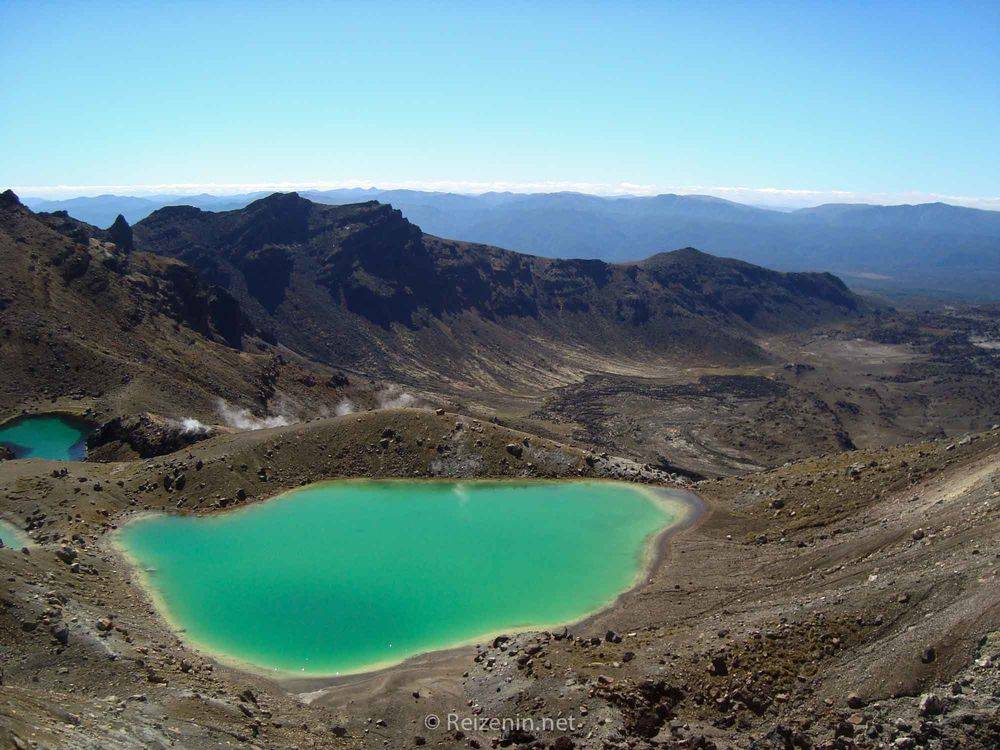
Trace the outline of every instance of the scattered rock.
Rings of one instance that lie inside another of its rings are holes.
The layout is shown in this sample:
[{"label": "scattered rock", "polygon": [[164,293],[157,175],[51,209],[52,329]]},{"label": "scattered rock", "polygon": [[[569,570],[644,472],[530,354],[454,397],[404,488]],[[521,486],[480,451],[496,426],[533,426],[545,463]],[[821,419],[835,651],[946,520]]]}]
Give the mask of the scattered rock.
[{"label": "scattered rock", "polygon": [[717,656],[712,658],[708,669],[709,673],[715,676],[724,676],[728,674],[728,669],[727,664],[724,658],[720,656]]},{"label": "scattered rock", "polygon": [[921,715],[930,716],[941,714],[944,710],[944,705],[942,700],[934,693],[924,693],[919,700],[918,707]]},{"label": "scattered rock", "polygon": [[526,730],[515,728],[506,729],[501,733],[499,741],[499,746],[504,747],[508,747],[512,745],[527,745],[535,741],[535,736]]}]

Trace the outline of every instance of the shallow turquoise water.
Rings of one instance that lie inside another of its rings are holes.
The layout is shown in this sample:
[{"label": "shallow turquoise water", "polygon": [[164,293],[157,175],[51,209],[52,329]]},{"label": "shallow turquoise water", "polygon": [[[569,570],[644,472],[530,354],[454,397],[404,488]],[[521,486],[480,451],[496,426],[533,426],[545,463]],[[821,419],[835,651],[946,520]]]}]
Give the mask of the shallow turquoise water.
[{"label": "shallow turquoise water", "polygon": [[2,541],[5,548],[10,548],[16,550],[29,545],[30,539],[27,534],[6,521],[0,520],[0,541]]},{"label": "shallow turquoise water", "polygon": [[604,482],[522,483],[369,482],[353,481],[317,484],[241,510],[207,517],[154,516],[124,526],[118,538],[131,558],[147,570],[146,578],[167,616],[198,646],[260,668],[324,675],[356,671],[518,627],[554,625],[574,621],[602,607],[631,586],[643,566],[650,536],[679,518],[675,510],[634,486]]},{"label": "shallow turquoise water", "polygon": [[86,447],[85,443],[88,432],[87,426],[79,420],[57,415],[23,416],[0,428],[0,444],[10,448],[14,453],[16,458],[41,458],[53,460],[81,460],[85,457]]}]

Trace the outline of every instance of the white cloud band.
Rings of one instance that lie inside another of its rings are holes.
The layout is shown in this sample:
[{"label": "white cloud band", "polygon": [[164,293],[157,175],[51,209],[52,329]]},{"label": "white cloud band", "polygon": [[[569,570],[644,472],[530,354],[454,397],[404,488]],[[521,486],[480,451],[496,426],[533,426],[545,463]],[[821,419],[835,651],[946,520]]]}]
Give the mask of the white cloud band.
[{"label": "white cloud band", "polygon": [[1000,211],[1000,197],[961,196],[918,191],[900,192],[872,192],[837,190],[726,186],[680,186],[640,184],[626,182],[608,183],[564,181],[516,182],[500,181],[461,181],[451,180],[379,181],[354,179],[322,182],[189,183],[21,186],[12,188],[21,196],[61,199],[110,193],[137,196],[164,194],[180,195],[206,193],[224,195],[263,191],[324,190],[376,186],[380,189],[404,189],[478,194],[492,191],[501,192],[534,193],[569,191],[605,196],[624,195],[653,195],[666,193],[710,195],[743,203],[780,207],[802,207],[834,202],[843,203],[910,204],[916,203],[939,202]]}]

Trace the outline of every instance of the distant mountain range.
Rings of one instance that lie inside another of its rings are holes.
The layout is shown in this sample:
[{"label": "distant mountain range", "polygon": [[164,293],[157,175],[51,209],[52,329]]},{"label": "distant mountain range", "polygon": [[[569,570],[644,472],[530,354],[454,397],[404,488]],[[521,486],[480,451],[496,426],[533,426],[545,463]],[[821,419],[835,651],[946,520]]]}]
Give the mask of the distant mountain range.
[{"label": "distant mountain range", "polygon": [[[529,194],[489,193],[476,196],[404,190],[342,189],[325,191],[302,191],[302,196],[318,203],[337,205],[373,200],[392,205],[427,233],[441,237],[493,245],[547,257],[593,259],[614,262],[635,261],[675,247],[696,246],[706,251],[782,270],[826,270],[842,275],[852,286],[892,293],[924,293],[975,299],[1000,299],[1000,213],[939,203],[892,206],[857,204],[830,204],[788,212],[750,206],[708,196],[666,195],[647,197],[603,197],[574,193]],[[256,193],[230,196],[199,195],[138,197],[107,195],[56,201],[26,198],[24,203],[37,211],[67,211],[73,218],[108,227],[120,212],[132,223],[163,207],[188,204],[211,212],[239,209],[266,194]]]}]

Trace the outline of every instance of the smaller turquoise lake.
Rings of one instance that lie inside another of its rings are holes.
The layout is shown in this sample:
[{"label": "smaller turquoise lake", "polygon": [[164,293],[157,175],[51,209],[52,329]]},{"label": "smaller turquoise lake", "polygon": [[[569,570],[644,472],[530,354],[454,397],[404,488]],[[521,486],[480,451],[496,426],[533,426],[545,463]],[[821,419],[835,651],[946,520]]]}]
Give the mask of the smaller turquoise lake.
[{"label": "smaller turquoise lake", "polygon": [[0,426],[0,445],[7,447],[14,453],[15,458],[39,458],[51,460],[84,460],[86,453],[86,439],[91,428],[82,420],[60,415],[38,415],[20,417]]},{"label": "smaller turquoise lake", "polygon": [[665,528],[681,520],[685,506],[665,493],[622,483],[585,481],[531,482],[336,481],[312,485],[237,511],[198,517],[152,515],[127,524],[119,532],[118,543],[137,566],[161,613],[194,644],[218,656],[264,671],[315,677],[358,672],[396,663],[414,655],[520,629],[552,627],[579,620],[611,603],[635,583],[649,561],[652,540]]},{"label": "smaller turquoise lake", "polygon": [[6,521],[0,520],[0,541],[2,541],[4,549],[11,549],[18,550],[24,547],[29,546],[31,541],[27,534]]}]

